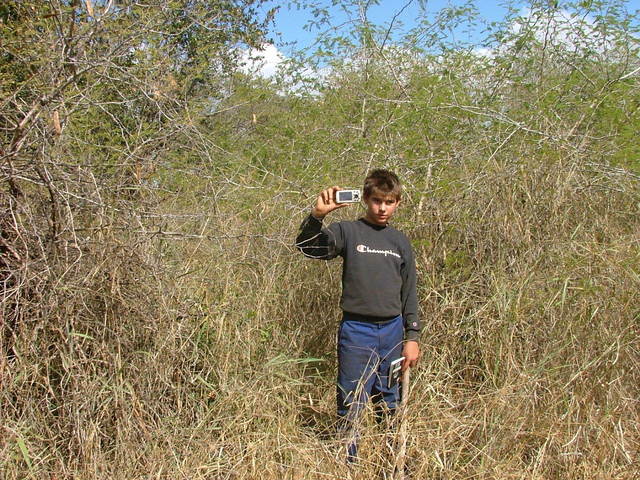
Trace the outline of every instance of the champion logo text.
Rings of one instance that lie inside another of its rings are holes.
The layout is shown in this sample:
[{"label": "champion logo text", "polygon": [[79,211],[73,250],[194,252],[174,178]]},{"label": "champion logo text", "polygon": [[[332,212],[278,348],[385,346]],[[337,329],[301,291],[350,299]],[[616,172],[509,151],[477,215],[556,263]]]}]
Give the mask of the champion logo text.
[{"label": "champion logo text", "polygon": [[383,250],[373,249],[365,245],[361,244],[357,245],[356,250],[360,253],[365,253],[380,254],[385,256],[391,255],[396,257],[401,259],[401,255],[391,250]]}]

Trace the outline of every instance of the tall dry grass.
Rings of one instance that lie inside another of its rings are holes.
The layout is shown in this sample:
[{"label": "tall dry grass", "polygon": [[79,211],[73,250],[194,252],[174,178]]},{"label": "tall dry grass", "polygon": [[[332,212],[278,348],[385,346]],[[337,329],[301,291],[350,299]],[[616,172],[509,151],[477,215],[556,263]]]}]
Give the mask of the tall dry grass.
[{"label": "tall dry grass", "polygon": [[[85,220],[84,232],[47,256],[34,253],[47,248],[37,213],[26,211],[19,217],[3,216],[3,240],[13,243],[16,255],[3,251],[0,466],[4,478],[99,478],[282,479],[377,478],[389,472],[392,456],[385,446],[387,433],[367,417],[363,429],[361,462],[354,470],[344,467],[335,433],[335,333],[338,320],[340,264],[304,260],[291,243],[318,186],[307,180],[308,196],[291,191],[290,180],[274,175],[250,185],[240,171],[236,181],[194,178],[192,192],[166,198],[157,221],[121,214],[108,223]],[[634,175],[573,159],[534,158],[515,151],[487,162],[471,161],[437,165],[428,182],[397,166],[410,187],[397,223],[413,240],[419,269],[419,293],[424,324],[422,364],[414,371],[408,416],[411,478],[556,479],[638,479],[640,438],[639,377],[640,318],[639,181]]]}]

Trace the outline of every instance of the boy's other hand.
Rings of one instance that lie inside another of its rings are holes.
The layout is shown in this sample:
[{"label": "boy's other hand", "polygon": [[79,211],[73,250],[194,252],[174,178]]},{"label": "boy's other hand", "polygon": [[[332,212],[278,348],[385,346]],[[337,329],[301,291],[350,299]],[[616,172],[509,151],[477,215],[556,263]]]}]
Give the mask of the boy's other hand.
[{"label": "boy's other hand", "polygon": [[337,190],[338,191],[343,189],[337,186],[333,186],[322,191],[316,199],[316,203],[312,211],[312,215],[316,218],[321,219],[334,210],[340,208],[345,207],[349,204],[343,203],[336,203],[335,198]]},{"label": "boy's other hand", "polygon": [[402,355],[405,359],[402,365],[402,369],[403,373],[407,368],[412,368],[416,366],[418,362],[420,355],[420,350],[418,342],[414,341],[408,341],[404,343]]}]

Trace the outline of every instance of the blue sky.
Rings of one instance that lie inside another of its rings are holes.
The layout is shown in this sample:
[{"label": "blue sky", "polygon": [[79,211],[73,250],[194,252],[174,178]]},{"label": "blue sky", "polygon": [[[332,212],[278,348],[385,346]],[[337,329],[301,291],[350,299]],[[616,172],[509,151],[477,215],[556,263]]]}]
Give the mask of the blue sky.
[{"label": "blue sky", "polygon": [[[337,28],[343,34],[353,31],[352,25],[359,20],[357,8],[351,7],[347,13],[342,6],[346,4],[358,4],[358,0],[308,0],[288,1],[268,0],[263,7],[264,12],[273,7],[279,7],[276,15],[274,28],[269,37],[273,44],[266,44],[263,50],[252,50],[246,53],[244,60],[248,63],[246,71],[256,71],[259,75],[267,77],[274,75],[279,65],[296,50],[309,47],[313,52],[315,39],[324,32],[335,35],[331,28]],[[387,28],[393,20],[397,39],[404,32],[418,26],[421,20],[432,21],[437,14],[447,7],[462,7],[468,2],[464,0],[370,0],[371,5],[367,13],[370,23]],[[483,47],[481,40],[487,36],[483,30],[489,22],[501,21],[505,16],[508,10],[495,1],[477,0],[473,2],[478,14],[474,27],[460,27],[451,32],[452,40],[479,48]],[[329,24],[309,29],[304,26],[318,19],[310,8],[297,8],[295,4],[304,3],[314,3],[317,7],[326,9]],[[522,8],[528,3],[522,2]]]},{"label": "blue sky", "polygon": [[[424,18],[432,18],[445,7],[451,6],[460,7],[464,6],[467,2],[459,0],[378,0],[375,5],[371,5],[368,11],[368,18],[372,23],[387,27],[395,15],[395,26],[405,31],[418,25],[419,19]],[[276,46],[281,52],[288,54],[294,47],[288,43],[295,43],[298,48],[311,46],[317,34],[329,27],[313,28],[312,31],[305,30],[304,25],[316,19],[311,10],[297,8],[289,2],[270,0],[264,10],[278,5],[279,9],[275,21],[275,31],[271,36]],[[500,5],[501,2],[482,0],[473,2],[479,12],[479,20],[486,22],[502,20],[506,13],[506,9]],[[353,19],[348,16],[339,5],[334,7],[331,0],[316,0],[316,4],[327,9],[330,15],[332,26],[342,27],[345,31]],[[483,37],[481,21],[477,26],[471,29],[460,29],[455,32],[456,40],[468,43],[480,43]],[[353,13],[357,15],[357,9],[351,9]],[[528,3],[522,2],[523,7]]]},{"label": "blue sky", "polygon": [[[528,16],[532,1],[518,0],[360,0],[360,3],[370,3],[367,13],[369,23],[386,28],[393,19],[397,39],[416,26],[422,37],[415,43],[419,47],[425,47],[425,39],[429,31],[447,32],[446,44],[450,45],[470,47],[480,54],[489,54],[496,45],[484,44],[489,35],[487,28],[492,22],[502,22],[510,13],[511,19],[507,28],[518,28],[513,22],[513,14]],[[274,44],[266,44],[263,49],[245,52],[246,69],[265,77],[273,76],[279,65],[296,50],[308,47],[307,55],[314,55],[314,40],[325,31],[332,39],[337,35],[346,35],[354,31],[353,25],[359,22],[358,0],[268,0],[264,6],[264,11],[273,7],[279,7],[272,33],[268,36]],[[606,14],[615,2],[596,2],[592,4],[574,4],[573,13],[565,9],[570,3],[560,1],[558,10],[552,12],[549,18],[556,25],[570,25],[582,22],[583,31],[591,29],[596,47],[603,44],[598,42],[599,34],[595,24],[595,15]],[[449,7],[463,7],[468,4],[473,4],[476,15],[471,23],[467,22],[452,29],[437,26],[430,30],[429,26],[441,11]],[[318,9],[325,9],[327,23],[310,30],[303,27],[323,16],[314,15],[312,9],[295,7],[301,3],[313,3]],[[640,16],[638,0],[627,0],[624,7],[633,15],[631,24],[639,30],[638,20]],[[576,46],[575,39],[566,29],[560,28],[553,31],[558,42]],[[576,5],[583,5],[580,12],[575,11]],[[346,4],[352,6],[347,9],[342,6]],[[597,10],[589,10],[591,5]],[[583,36],[580,42],[585,43]],[[511,13],[506,5],[510,5]]]}]

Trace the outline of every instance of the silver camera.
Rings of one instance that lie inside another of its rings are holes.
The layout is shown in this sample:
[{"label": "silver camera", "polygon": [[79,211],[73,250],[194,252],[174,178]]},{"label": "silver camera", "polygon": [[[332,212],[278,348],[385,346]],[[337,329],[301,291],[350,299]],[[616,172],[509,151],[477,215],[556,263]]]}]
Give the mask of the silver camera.
[{"label": "silver camera", "polygon": [[336,192],[336,203],[358,203],[361,199],[361,194],[360,190],[340,190]]}]

